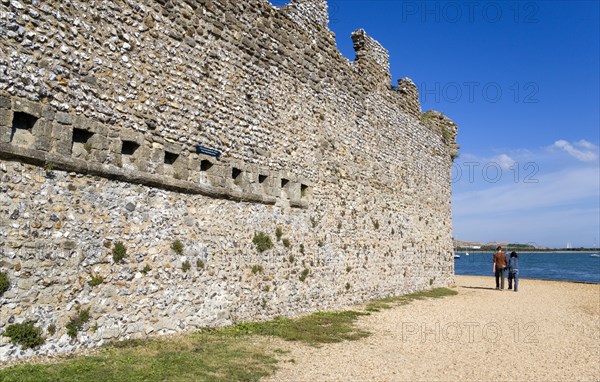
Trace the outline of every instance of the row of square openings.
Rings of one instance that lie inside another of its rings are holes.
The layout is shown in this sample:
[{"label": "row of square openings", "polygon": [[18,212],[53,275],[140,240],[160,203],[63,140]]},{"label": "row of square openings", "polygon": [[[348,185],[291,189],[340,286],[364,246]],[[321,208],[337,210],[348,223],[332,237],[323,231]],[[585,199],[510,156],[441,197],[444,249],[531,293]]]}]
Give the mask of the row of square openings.
[{"label": "row of square openings", "polygon": [[[234,167],[232,170],[231,174],[231,178],[235,180],[239,179],[239,178],[243,172],[242,170]],[[268,178],[268,175],[259,174],[258,177],[258,181],[260,184],[264,184]],[[280,181],[280,186],[281,188],[285,188],[289,183],[289,179],[281,178]],[[308,189],[308,186],[304,184],[301,184],[301,194],[304,195]]]},{"label": "row of square openings", "polygon": [[[26,132],[30,134],[38,118],[30,114],[23,112],[14,112],[13,117],[11,135],[11,144],[17,134],[17,136],[22,132]],[[90,141],[95,133],[79,128],[74,128],[73,130],[71,146],[72,152],[77,148],[82,147],[89,152],[92,147]],[[136,141],[122,140],[121,154],[127,156],[133,156],[140,147]],[[163,164],[174,165],[180,155],[165,150]],[[208,160],[202,160],[200,164],[200,171],[207,172],[213,167],[213,163]],[[235,180],[240,178],[243,172],[242,170],[234,167],[231,173],[231,178]],[[268,175],[258,174],[258,183],[263,184],[268,180]],[[280,181],[280,187],[284,188],[290,183],[288,179],[282,178]],[[308,188],[307,185],[301,184],[301,194],[304,195]]]},{"label": "row of square openings", "polygon": [[[26,112],[14,112],[13,116],[10,143],[17,144],[27,143],[32,137],[32,131],[39,118]],[[72,152],[77,148],[83,148],[89,152],[92,148],[90,140],[95,134],[84,129],[74,128],[72,136],[71,147]],[[122,140],[121,155],[133,156],[140,146],[139,144],[133,141]],[[165,151],[164,156],[164,164],[173,165],[177,160],[179,155],[171,152]]]},{"label": "row of square openings", "polygon": [[[90,144],[89,140],[93,137],[94,133],[78,128],[74,128],[73,133],[72,146],[79,144],[88,145]],[[121,149],[121,154],[125,156],[134,156],[140,146],[137,142],[128,140],[122,140]],[[179,154],[173,153],[174,152],[164,151],[163,163],[169,165],[174,165],[178,158],[179,158]]]}]

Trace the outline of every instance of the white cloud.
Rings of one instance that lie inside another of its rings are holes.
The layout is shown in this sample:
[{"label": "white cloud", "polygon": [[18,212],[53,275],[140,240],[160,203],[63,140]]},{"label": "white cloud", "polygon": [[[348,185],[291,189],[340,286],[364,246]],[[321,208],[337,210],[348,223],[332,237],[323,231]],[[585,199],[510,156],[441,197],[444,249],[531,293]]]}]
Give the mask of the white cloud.
[{"label": "white cloud", "polygon": [[577,142],[574,144],[578,146],[589,150],[595,150],[599,149],[593,144],[585,140],[581,140]]},{"label": "white cloud", "polygon": [[516,162],[514,159],[509,156],[505,154],[502,154],[495,157],[491,158],[490,162],[497,163],[502,169],[507,170],[511,168]]},{"label": "white cloud", "polygon": [[[474,155],[461,155],[461,160],[454,165],[463,172],[453,170],[453,193],[452,200],[454,236],[460,239],[483,241],[535,242],[539,245],[564,246],[567,241],[580,245],[591,246],[593,238],[600,230],[600,168],[598,146],[586,140],[570,141],[562,139],[549,146],[532,150],[515,149],[496,151],[493,157],[478,157]],[[488,175],[484,164],[495,163],[501,170],[497,181],[492,170]],[[570,160],[556,152],[564,152],[576,159]]]},{"label": "white cloud", "polygon": [[598,186],[599,172],[598,168],[583,168],[581,169],[569,169],[551,173],[541,176],[536,176],[526,181],[501,185],[480,190],[468,191],[455,194],[453,198],[453,208],[457,216],[506,213],[510,212],[522,213],[539,208],[553,208],[557,206],[569,204],[584,199],[594,198],[598,200],[600,191]]},{"label": "white cloud", "polygon": [[572,144],[565,140],[558,140],[550,147],[560,149],[564,151],[578,160],[584,162],[594,162],[598,160],[597,147],[589,142],[584,140],[579,141],[574,144],[581,148],[581,150],[577,148]]},{"label": "white cloud", "polygon": [[454,193],[452,202],[455,237],[471,240],[490,241],[537,242],[539,245],[564,246],[566,241],[588,244],[599,230],[599,212],[600,189],[598,182],[600,176],[599,167],[590,167],[565,169],[535,176],[537,182],[530,183],[523,181],[503,185],[492,184],[487,188]]}]

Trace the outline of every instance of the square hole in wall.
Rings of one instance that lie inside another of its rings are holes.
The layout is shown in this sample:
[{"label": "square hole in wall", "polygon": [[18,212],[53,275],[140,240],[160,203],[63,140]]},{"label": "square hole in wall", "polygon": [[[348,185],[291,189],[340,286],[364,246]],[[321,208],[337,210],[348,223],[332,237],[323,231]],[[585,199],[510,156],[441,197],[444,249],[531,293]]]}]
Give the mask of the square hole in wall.
[{"label": "square hole in wall", "polygon": [[303,184],[301,184],[300,188],[301,198],[306,198],[308,195],[309,187],[307,185]]},{"label": "square hole in wall", "polygon": [[258,179],[259,183],[263,183],[267,180],[268,176],[266,175],[260,175],[259,173]]},{"label": "square hole in wall", "polygon": [[234,167],[233,169],[232,167],[232,179],[236,179],[241,175],[242,171],[242,170],[239,169]]},{"label": "square hole in wall", "polygon": [[74,128],[72,137],[71,152],[74,157],[83,156],[91,152],[92,146],[90,140],[93,136],[95,134],[84,129]]},{"label": "square hole in wall", "polygon": [[179,156],[179,154],[171,153],[172,152],[165,151],[164,156],[164,164],[173,165],[177,160]]},{"label": "square hole in wall", "polygon": [[140,145],[133,141],[129,141],[123,140],[122,143],[121,154],[126,155],[134,155],[137,150],[139,149]]},{"label": "square hole in wall", "polygon": [[282,178],[281,181],[281,186],[282,188],[286,186],[289,182],[289,180],[284,178]]},{"label": "square hole in wall", "polygon": [[204,172],[210,170],[210,169],[213,165],[213,163],[211,161],[207,160],[202,160],[200,164],[200,170]]},{"label": "square hole in wall", "polygon": [[14,112],[13,116],[11,133],[10,142],[28,144],[26,143],[30,143],[28,137],[32,137],[32,130],[38,118],[30,114],[23,112]]},{"label": "square hole in wall", "polygon": [[18,129],[31,130],[34,126],[38,119],[38,118],[30,114],[23,112],[14,112],[13,116],[12,127],[14,129]]},{"label": "square hole in wall", "polygon": [[89,139],[93,137],[94,133],[88,131],[83,129],[75,128],[73,130],[73,135],[72,142],[75,143],[81,143],[83,144],[88,143]]}]

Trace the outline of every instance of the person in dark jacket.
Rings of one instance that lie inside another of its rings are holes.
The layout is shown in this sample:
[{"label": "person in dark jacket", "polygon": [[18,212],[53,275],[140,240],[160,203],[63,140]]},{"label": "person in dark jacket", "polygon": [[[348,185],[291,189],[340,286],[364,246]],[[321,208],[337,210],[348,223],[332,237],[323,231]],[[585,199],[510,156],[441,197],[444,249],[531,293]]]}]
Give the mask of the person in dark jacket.
[{"label": "person in dark jacket", "polygon": [[512,289],[513,280],[514,278],[514,291],[517,292],[518,290],[518,277],[519,271],[518,258],[518,254],[514,251],[510,253],[510,258],[508,262],[508,289]]}]

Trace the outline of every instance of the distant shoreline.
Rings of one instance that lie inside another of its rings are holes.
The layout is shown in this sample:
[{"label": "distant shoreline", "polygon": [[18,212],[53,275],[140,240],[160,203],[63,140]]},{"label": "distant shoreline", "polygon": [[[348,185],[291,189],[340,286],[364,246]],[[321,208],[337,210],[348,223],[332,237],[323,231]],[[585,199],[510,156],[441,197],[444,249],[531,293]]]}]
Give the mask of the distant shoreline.
[{"label": "distant shoreline", "polygon": [[[600,282],[583,281],[563,280],[555,280],[535,278],[525,278],[519,277],[519,280],[541,281],[544,282],[553,283],[557,282],[564,283],[572,283],[581,284],[596,285],[600,285]],[[454,276],[456,277],[479,278],[483,277],[487,277],[489,276],[482,275],[478,275],[456,274],[455,272]],[[490,274],[490,279],[494,279],[494,274]]]},{"label": "distant shoreline", "polygon": [[[516,252],[521,253],[562,253],[566,254],[573,253],[590,253],[588,254],[600,253],[600,250],[595,251],[593,250],[526,250],[522,251],[518,250],[515,250]],[[470,253],[468,254],[484,253],[486,254],[496,252],[493,250],[490,251],[486,250],[474,250],[472,253],[468,250],[456,250],[455,253]],[[508,248],[505,252],[512,252],[512,249]]]}]

